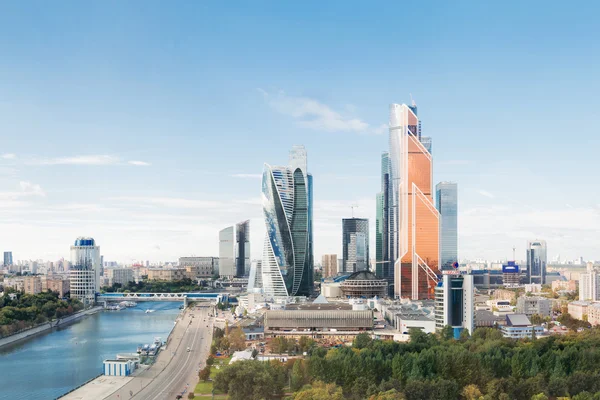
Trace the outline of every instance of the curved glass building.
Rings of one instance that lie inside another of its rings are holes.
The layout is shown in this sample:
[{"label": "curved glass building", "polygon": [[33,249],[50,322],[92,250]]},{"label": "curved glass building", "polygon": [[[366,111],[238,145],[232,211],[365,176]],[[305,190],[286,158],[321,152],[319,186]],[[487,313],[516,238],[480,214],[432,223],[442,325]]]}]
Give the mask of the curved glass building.
[{"label": "curved glass building", "polygon": [[265,163],[262,182],[262,199],[266,228],[266,234],[263,252],[262,271],[262,284],[264,294],[271,297],[309,296],[312,292],[313,283],[312,264],[312,177],[306,171],[306,151],[303,146],[295,146],[290,153],[290,166],[271,166]]},{"label": "curved glass building", "polygon": [[75,240],[73,247],[71,245],[71,261],[72,265],[70,269],[70,296],[81,300],[86,306],[94,303],[96,293],[99,292],[100,284],[100,247],[96,245],[93,238],[80,237]]}]

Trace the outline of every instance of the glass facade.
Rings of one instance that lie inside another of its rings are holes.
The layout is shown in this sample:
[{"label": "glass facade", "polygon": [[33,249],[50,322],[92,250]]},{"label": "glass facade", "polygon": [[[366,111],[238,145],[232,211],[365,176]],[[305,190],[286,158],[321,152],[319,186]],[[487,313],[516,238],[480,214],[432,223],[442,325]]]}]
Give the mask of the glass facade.
[{"label": "glass facade", "polygon": [[436,185],[436,201],[437,209],[440,214],[439,240],[440,252],[440,270],[449,270],[454,269],[453,264],[458,262],[458,238],[457,211],[458,207],[457,196],[457,184],[452,182],[441,182]]},{"label": "glass facade", "polygon": [[236,224],[236,276],[241,277],[248,276],[251,267],[250,250],[250,221],[248,220]]},{"label": "glass facade", "polygon": [[527,246],[527,275],[526,275],[528,283],[534,283],[545,284],[546,277],[547,257],[547,246],[545,241],[541,240],[536,240],[534,241],[528,241]]},{"label": "glass facade", "polygon": [[369,269],[369,234],[368,219],[356,218],[342,219],[342,232],[343,236],[342,245],[342,260],[343,272],[350,273]]},{"label": "glass facade", "polygon": [[433,204],[432,181],[432,155],[427,149],[431,149],[431,139],[427,138],[425,145],[421,142],[421,125],[416,114],[416,107],[394,104],[390,108],[390,162],[391,210],[390,234],[394,249],[393,257],[394,263],[394,289],[396,297],[409,297],[413,299],[432,299],[437,281],[436,275],[439,271],[439,213]]},{"label": "glass facade", "polygon": [[390,233],[393,229],[393,219],[392,221],[393,210],[390,206],[392,203],[390,187],[390,158],[388,152],[384,152],[381,157],[381,192],[377,194],[376,203],[376,236],[375,240],[376,246],[376,263],[375,270],[377,277],[388,280],[388,295],[393,296],[394,275],[393,262],[394,247]]},{"label": "glass facade", "polygon": [[224,229],[219,232],[219,275],[222,277],[234,277],[236,273],[235,241],[235,231],[233,225]]},{"label": "glass facade", "polygon": [[71,248],[70,290],[71,296],[79,299],[87,305],[95,303],[95,295],[100,291],[100,247],[96,245],[93,238],[86,238],[80,237],[75,240],[74,244]]}]

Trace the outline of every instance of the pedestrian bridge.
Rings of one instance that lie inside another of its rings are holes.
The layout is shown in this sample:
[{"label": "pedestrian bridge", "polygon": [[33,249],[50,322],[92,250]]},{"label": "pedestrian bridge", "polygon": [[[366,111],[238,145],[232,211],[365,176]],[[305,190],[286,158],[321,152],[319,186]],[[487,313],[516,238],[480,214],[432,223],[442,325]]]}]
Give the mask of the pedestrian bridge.
[{"label": "pedestrian bridge", "polygon": [[96,299],[97,303],[106,302],[110,302],[133,301],[137,302],[144,301],[178,301],[183,302],[187,306],[188,301],[201,301],[205,300],[218,302],[227,302],[229,299],[229,293],[104,293],[102,294],[97,294]]}]

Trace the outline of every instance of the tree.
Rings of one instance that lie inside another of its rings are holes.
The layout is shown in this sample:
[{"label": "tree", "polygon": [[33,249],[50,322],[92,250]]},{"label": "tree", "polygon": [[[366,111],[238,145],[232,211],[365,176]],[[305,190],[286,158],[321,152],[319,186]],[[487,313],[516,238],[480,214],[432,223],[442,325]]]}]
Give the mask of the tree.
[{"label": "tree", "polygon": [[206,361],[206,365],[210,366],[214,365],[215,359],[215,358],[212,354],[210,355],[209,355]]},{"label": "tree", "polygon": [[398,392],[396,389],[391,389],[391,390],[379,393],[370,397],[369,396],[369,400],[405,400],[406,398],[403,393]]},{"label": "tree", "polygon": [[230,344],[229,349],[235,351],[244,350],[246,347],[245,335],[242,329],[238,326],[230,330],[227,338]]},{"label": "tree", "polygon": [[299,359],[296,359],[293,365],[291,375],[291,391],[297,391],[307,383],[308,383],[308,378],[306,368],[303,360]]},{"label": "tree", "polygon": [[445,340],[450,340],[454,338],[454,334],[453,329],[451,326],[447,325],[443,327],[440,333],[442,339]]},{"label": "tree", "polygon": [[464,387],[461,394],[467,400],[477,400],[483,395],[477,386],[478,385],[471,384]]},{"label": "tree", "polygon": [[242,360],[226,366],[214,377],[214,388],[228,394],[229,399],[234,400],[248,400],[273,399],[282,396],[285,383],[285,371],[280,363],[265,363],[248,360]]},{"label": "tree", "polygon": [[543,393],[539,393],[537,394],[532,396],[531,399],[532,400],[548,400],[548,397]]},{"label": "tree", "polygon": [[189,392],[187,398],[193,400],[195,398],[195,394],[193,392]]},{"label": "tree", "polygon": [[202,381],[208,381],[210,377],[211,369],[211,367],[209,366],[204,367],[199,373],[199,379]]},{"label": "tree", "polygon": [[460,341],[465,341],[469,339],[470,337],[470,336],[469,332],[467,328],[464,328],[460,333]]},{"label": "tree", "polygon": [[352,347],[356,348],[361,349],[368,347],[372,340],[371,336],[368,333],[364,332],[359,334],[354,338]]},{"label": "tree", "polygon": [[295,393],[292,400],[343,400],[344,397],[342,389],[333,383],[327,384],[320,381],[316,381],[310,386],[305,387],[302,391]]}]

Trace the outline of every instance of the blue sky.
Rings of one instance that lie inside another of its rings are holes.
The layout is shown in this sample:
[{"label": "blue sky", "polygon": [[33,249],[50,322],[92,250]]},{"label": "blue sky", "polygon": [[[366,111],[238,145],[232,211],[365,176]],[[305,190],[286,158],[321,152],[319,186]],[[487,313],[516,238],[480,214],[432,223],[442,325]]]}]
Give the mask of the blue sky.
[{"label": "blue sky", "polygon": [[26,1],[0,3],[0,250],[12,250],[16,259],[67,257],[70,243],[79,235],[95,236],[107,260],[172,260],[181,255],[218,255],[218,230],[243,219],[252,219],[252,257],[261,257],[263,229],[259,178],[263,163],[284,164],[292,144],[304,144],[308,149],[309,167],[315,178],[315,255],[341,251],[341,218],[350,215],[350,205],[359,205],[354,214],[370,218],[374,229],[375,194],[379,189],[379,156],[387,147],[388,104],[416,101],[425,134],[433,137],[435,181],[450,180],[459,182],[459,256],[494,259],[511,256],[513,244],[522,259],[527,239],[547,239],[550,257],[599,259],[600,224],[597,101],[600,86],[598,6],[591,2],[568,7],[558,2],[412,2],[256,2],[241,4],[210,2],[107,1],[98,3]]}]

